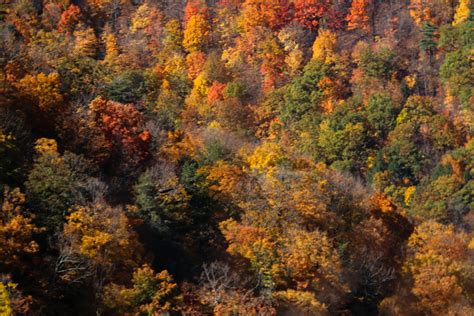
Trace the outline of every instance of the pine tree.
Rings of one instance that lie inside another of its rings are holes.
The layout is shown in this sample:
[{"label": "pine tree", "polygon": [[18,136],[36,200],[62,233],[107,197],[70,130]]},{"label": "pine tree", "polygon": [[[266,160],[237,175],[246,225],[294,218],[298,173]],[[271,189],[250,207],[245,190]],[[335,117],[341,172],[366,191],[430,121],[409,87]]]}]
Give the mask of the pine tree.
[{"label": "pine tree", "polygon": [[422,34],[422,38],[420,42],[420,48],[424,51],[428,53],[431,59],[437,47],[437,27],[429,22],[425,22],[422,27],[421,30]]}]

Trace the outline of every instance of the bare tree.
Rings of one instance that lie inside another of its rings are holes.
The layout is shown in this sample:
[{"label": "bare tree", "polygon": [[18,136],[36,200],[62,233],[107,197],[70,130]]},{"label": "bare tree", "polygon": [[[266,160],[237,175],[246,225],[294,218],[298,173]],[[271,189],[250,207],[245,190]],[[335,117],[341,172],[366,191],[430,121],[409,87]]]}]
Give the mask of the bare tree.
[{"label": "bare tree", "polygon": [[69,284],[81,284],[85,283],[91,279],[94,275],[94,269],[90,261],[85,257],[71,251],[67,247],[60,250],[60,254],[56,261],[54,273],[54,277],[53,281],[56,282],[59,280],[65,281]]},{"label": "bare tree", "polygon": [[200,280],[201,288],[200,286],[201,291],[200,295],[204,301],[208,302],[213,307],[231,300],[238,301],[245,305],[255,301],[255,292],[260,284],[260,279],[255,282],[250,278],[242,279],[240,275],[236,272],[231,270],[230,266],[223,262],[216,261],[209,264],[204,264]]}]

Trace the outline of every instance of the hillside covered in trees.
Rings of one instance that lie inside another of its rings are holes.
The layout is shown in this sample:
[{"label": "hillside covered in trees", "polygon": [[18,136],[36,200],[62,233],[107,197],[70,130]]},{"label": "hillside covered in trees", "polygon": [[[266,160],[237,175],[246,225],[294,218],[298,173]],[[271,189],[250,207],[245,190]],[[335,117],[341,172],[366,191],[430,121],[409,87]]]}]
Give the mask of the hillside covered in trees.
[{"label": "hillside covered in trees", "polygon": [[4,0],[0,6],[0,315],[474,315],[474,4],[467,0],[16,0]]}]

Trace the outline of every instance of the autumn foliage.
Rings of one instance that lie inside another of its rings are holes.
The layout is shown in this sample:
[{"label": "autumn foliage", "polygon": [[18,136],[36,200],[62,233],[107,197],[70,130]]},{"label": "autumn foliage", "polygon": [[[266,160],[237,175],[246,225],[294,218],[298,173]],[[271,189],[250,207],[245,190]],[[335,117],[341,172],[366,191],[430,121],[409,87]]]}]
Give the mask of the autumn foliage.
[{"label": "autumn foliage", "polygon": [[325,15],[328,11],[330,3],[326,0],[321,1],[317,0],[297,0],[294,2],[295,10],[295,20],[303,26],[310,29],[315,29],[319,26],[321,21]]},{"label": "autumn foliage", "polygon": [[36,227],[32,221],[32,215],[26,212],[24,205],[26,198],[24,194],[17,188],[12,190],[6,188],[4,193],[0,218],[0,246],[2,250],[1,255],[2,265],[9,265],[16,264],[21,261],[21,257],[30,254],[37,252],[39,248],[38,244],[33,239],[33,234],[40,232],[40,229]]},{"label": "autumn foliage", "polygon": [[0,315],[416,315],[474,315],[473,231],[474,173],[473,1],[419,0],[399,1],[351,0],[237,0],[135,1],[107,0],[63,1],[7,0],[0,3],[0,263]]},{"label": "autumn foliage", "polygon": [[348,24],[347,28],[350,30],[359,29],[365,32],[370,31],[370,19],[369,15],[368,6],[372,4],[370,0],[353,0],[351,6],[349,13],[347,17]]},{"label": "autumn foliage", "polygon": [[120,104],[112,101],[108,101],[99,97],[92,101],[89,106],[89,114],[93,117],[94,121],[105,134],[107,138],[115,147],[115,149],[120,151],[126,161],[133,163],[138,163],[148,157],[148,148],[150,140],[150,133],[142,127],[143,121],[142,116],[132,104]]}]

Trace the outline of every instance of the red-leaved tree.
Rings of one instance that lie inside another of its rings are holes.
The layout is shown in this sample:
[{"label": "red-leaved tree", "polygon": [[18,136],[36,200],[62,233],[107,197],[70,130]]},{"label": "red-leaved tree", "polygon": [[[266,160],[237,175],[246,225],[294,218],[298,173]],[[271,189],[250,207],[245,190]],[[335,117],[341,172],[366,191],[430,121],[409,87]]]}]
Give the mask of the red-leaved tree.
[{"label": "red-leaved tree", "polygon": [[295,10],[295,20],[303,26],[310,29],[316,29],[319,25],[321,20],[325,15],[328,11],[330,6],[329,0],[294,0]]},{"label": "red-leaved tree", "polygon": [[135,165],[146,159],[149,155],[149,145],[151,138],[150,133],[142,127],[144,123],[143,117],[133,104],[123,104],[103,99],[102,97],[98,97],[89,104],[89,112],[93,117],[94,122],[102,129],[106,136],[113,145],[116,152],[128,165]]},{"label": "red-leaved tree", "polygon": [[62,12],[60,19],[57,26],[59,31],[62,32],[67,32],[68,34],[72,34],[76,26],[80,21],[82,17],[80,8],[77,6],[73,4],[71,4],[66,10]]}]

